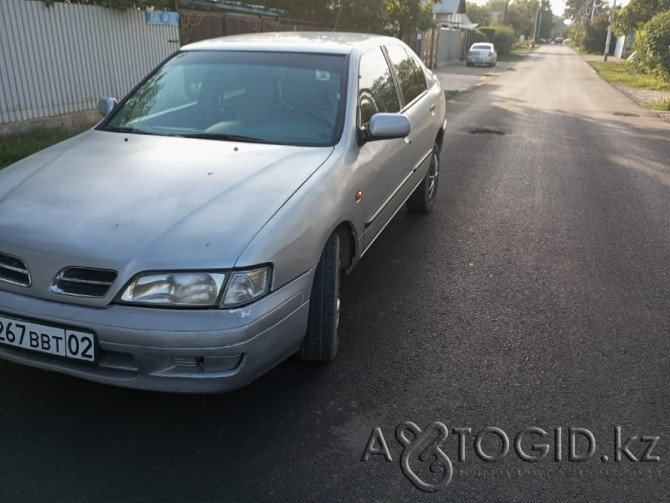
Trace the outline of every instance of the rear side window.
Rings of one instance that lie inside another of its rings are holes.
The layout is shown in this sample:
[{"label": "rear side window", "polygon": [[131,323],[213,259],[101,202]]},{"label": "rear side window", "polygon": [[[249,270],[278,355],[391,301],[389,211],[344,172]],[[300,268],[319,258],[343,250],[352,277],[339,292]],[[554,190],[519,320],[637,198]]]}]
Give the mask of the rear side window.
[{"label": "rear side window", "polygon": [[359,102],[360,126],[366,126],[374,113],[394,113],[400,110],[397,94],[392,75],[381,48],[374,48],[361,56],[359,71]]},{"label": "rear side window", "polygon": [[405,104],[409,104],[411,102],[426,90],[426,86],[425,77],[419,65],[408,53],[402,46],[396,45],[392,45],[386,47],[389,58],[394,67],[399,80]]}]

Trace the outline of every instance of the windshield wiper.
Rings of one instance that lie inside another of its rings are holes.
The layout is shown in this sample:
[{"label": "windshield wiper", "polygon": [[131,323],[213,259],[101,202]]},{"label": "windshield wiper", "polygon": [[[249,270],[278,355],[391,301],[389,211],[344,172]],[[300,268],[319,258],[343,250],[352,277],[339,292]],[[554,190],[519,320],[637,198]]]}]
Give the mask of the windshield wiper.
[{"label": "windshield wiper", "polygon": [[185,138],[210,139],[224,141],[233,141],[250,143],[271,144],[288,144],[283,142],[271,141],[266,139],[241,135],[213,133],[193,133],[191,134],[185,134],[177,135]]},{"label": "windshield wiper", "polygon": [[154,135],[156,134],[147,131],[135,128],[131,126],[112,127],[106,126],[99,129],[104,131],[117,132],[132,133],[137,134]]}]

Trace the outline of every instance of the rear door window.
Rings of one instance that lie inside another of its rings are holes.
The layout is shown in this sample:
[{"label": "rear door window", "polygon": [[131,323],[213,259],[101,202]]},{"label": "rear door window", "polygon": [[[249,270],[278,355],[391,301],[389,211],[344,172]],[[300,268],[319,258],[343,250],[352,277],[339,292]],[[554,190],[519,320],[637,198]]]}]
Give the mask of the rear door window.
[{"label": "rear door window", "polygon": [[425,77],[420,66],[408,52],[401,45],[391,45],[386,47],[387,52],[390,60],[393,65],[400,84],[405,105],[413,101],[426,90],[426,84]]}]

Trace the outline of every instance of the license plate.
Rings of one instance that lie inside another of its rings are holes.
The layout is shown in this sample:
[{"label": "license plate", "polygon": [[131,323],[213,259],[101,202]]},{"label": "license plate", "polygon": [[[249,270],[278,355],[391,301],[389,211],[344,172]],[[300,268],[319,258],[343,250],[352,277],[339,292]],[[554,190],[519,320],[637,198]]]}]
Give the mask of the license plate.
[{"label": "license plate", "polygon": [[52,326],[8,317],[0,314],[0,345],[10,346],[24,349],[92,363],[96,361],[96,347],[94,334],[71,329]]}]

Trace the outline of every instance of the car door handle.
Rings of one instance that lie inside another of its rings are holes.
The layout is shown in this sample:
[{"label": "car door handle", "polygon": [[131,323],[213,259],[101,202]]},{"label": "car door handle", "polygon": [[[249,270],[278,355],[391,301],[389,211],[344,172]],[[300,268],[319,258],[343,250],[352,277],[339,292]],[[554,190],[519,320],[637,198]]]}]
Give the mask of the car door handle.
[{"label": "car door handle", "polygon": [[430,109],[431,115],[435,116],[436,106],[435,104],[431,104]]}]

